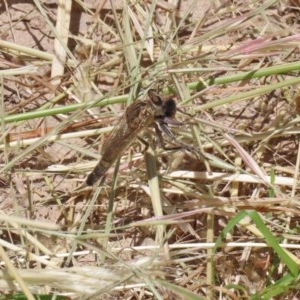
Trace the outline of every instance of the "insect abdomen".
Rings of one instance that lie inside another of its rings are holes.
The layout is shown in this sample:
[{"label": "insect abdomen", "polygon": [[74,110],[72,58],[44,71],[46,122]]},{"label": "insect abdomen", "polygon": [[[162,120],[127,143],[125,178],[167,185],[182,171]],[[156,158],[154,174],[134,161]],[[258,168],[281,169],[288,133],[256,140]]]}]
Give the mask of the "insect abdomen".
[{"label": "insect abdomen", "polygon": [[101,177],[105,175],[105,174],[108,170],[110,166],[105,166],[104,167],[102,159],[100,161],[94,169],[88,176],[86,180],[87,185],[91,186],[92,185]]}]

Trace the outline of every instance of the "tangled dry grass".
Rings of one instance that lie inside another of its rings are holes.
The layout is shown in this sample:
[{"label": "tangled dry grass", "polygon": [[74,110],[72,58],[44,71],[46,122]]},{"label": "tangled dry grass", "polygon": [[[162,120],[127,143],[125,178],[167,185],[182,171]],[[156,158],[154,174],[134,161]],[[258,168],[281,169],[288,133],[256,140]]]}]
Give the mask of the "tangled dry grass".
[{"label": "tangled dry grass", "polygon": [[[19,290],[28,299],[34,299],[34,295],[58,295],[65,299],[297,299],[299,295],[299,187],[299,93],[299,1],[179,1],[70,1],[4,1],[0,5],[0,80],[1,84],[0,189],[0,254],[1,258],[0,289],[6,295]],[[156,88],[163,96],[175,98],[179,109],[176,116],[184,125],[171,128],[179,141],[197,148],[202,158],[186,151],[165,151],[159,147],[151,128],[144,134],[150,145],[143,155],[143,147],[136,141],[122,156],[102,186],[84,187],[83,181],[99,159],[99,149],[127,106],[138,98],[145,99],[148,88]]]}]

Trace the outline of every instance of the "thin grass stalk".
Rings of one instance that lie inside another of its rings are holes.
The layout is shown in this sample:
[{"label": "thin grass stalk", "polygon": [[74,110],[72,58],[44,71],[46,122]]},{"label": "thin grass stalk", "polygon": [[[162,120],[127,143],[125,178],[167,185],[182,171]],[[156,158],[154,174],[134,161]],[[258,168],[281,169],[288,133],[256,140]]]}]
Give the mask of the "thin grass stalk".
[{"label": "thin grass stalk", "polygon": [[54,134],[58,134],[58,132],[66,125],[64,124],[68,122],[68,120],[64,122],[63,122],[56,127],[49,133],[42,137],[37,140],[37,142],[31,145],[25,149],[19,154],[17,155],[10,161],[1,169],[0,168],[0,173],[10,169],[13,165],[24,157],[31,153],[39,147],[46,143],[49,137],[50,137]]},{"label": "thin grass stalk", "polygon": [[8,222],[13,223],[19,226],[26,226],[34,228],[38,230],[58,230],[62,227],[60,225],[48,222],[40,221],[36,220],[32,220],[22,217],[11,215],[8,216],[4,214],[5,213],[1,211],[0,214],[0,221],[4,222]]},{"label": "thin grass stalk", "polygon": [[56,77],[53,82],[53,84],[59,84],[61,81],[60,77],[62,77],[64,73],[64,68],[67,56],[67,50],[66,52],[68,42],[69,32],[70,20],[70,16],[72,4],[72,0],[59,0],[58,3],[57,13],[56,28],[57,35],[54,41],[55,57],[52,63],[51,76],[52,78]]},{"label": "thin grass stalk", "polygon": [[[63,140],[66,140],[74,138],[87,137],[97,135],[99,135],[110,132],[114,127],[113,126],[109,126],[103,128],[91,130],[84,130],[77,132],[73,132],[62,134],[54,134],[50,136],[47,140],[47,142],[59,142]],[[18,141],[14,141],[6,143],[7,148],[12,148],[17,147],[21,148],[32,145],[40,140],[40,136],[36,138],[31,138],[25,139]],[[0,143],[0,150],[4,149],[5,145]],[[99,156],[95,156],[96,159]]]},{"label": "thin grass stalk", "polygon": [[[154,14],[157,2],[157,0],[151,1],[151,3],[150,8],[148,16],[146,20],[144,33],[142,37],[141,44],[141,45],[138,56],[137,57],[137,62],[140,66],[141,62],[143,53],[143,49],[146,43],[148,45],[148,49],[151,58],[152,56],[153,58],[153,41],[152,30],[150,25],[153,19]],[[140,68],[134,68],[136,69],[132,69],[137,72],[136,73],[134,77],[136,80],[140,79],[141,74],[137,74],[140,70]],[[138,87],[138,85],[136,85],[136,90],[134,91],[134,95],[137,95]]]},{"label": "thin grass stalk", "polygon": [[[208,174],[207,172],[189,171],[181,170],[173,171],[168,174],[169,177],[174,178],[181,178],[201,180],[205,180],[214,181],[219,180],[231,182],[233,181],[238,182],[258,183],[266,182],[271,184],[269,175],[263,175],[263,182],[258,176],[250,174],[225,173],[219,172],[212,172],[212,174]],[[277,185],[282,185],[293,186],[295,181],[293,177],[276,176],[274,184]]]},{"label": "thin grass stalk", "polygon": [[24,75],[29,74],[36,73],[38,69],[36,66],[30,65],[28,66],[8,69],[0,70],[0,76],[9,76]]},{"label": "thin grass stalk", "polygon": [[128,95],[123,95],[109,98],[104,98],[102,96],[90,102],[85,103],[81,103],[51,108],[48,108],[44,110],[39,110],[8,116],[4,118],[4,123],[9,123],[27,120],[48,116],[67,113],[72,112],[77,110],[80,112],[89,108],[94,107],[101,107],[113,104],[122,103],[126,101]]},{"label": "thin grass stalk", "polygon": [[34,297],[28,288],[26,284],[23,280],[21,276],[19,275],[17,270],[12,263],[6,253],[2,246],[0,244],[0,255],[4,261],[6,265],[6,267],[8,271],[13,276],[15,280],[19,285],[21,289],[27,298],[27,299],[32,300],[36,299]]},{"label": "thin grass stalk", "polygon": [[250,12],[229,20],[226,24],[222,23],[221,25],[214,29],[209,30],[209,31],[202,34],[198,37],[191,41],[191,44],[196,45],[201,45],[205,42],[209,41],[217,37],[222,36],[228,34],[231,30],[235,30],[236,29],[242,24],[249,20],[253,17],[258,15],[265,11],[266,9],[275,4],[278,0],[267,0],[269,1],[264,1],[259,7],[252,10]]},{"label": "thin grass stalk", "polygon": [[293,199],[296,195],[296,190],[298,183],[299,174],[300,162],[300,134],[298,134],[298,145],[297,158],[295,166],[294,179],[293,185],[292,188],[291,196]]},{"label": "thin grass stalk", "polygon": [[[226,242],[222,241],[222,244],[217,246],[223,249],[234,248],[242,248],[249,247],[257,249],[266,248],[270,246],[265,242],[251,242],[247,241],[243,242]],[[170,250],[188,249],[193,250],[196,252],[200,249],[204,249],[202,250],[213,248],[217,245],[214,242],[209,243],[206,242],[202,243],[175,243],[169,245]],[[160,249],[160,245],[155,244],[155,245],[134,246],[126,247],[113,247],[109,250],[114,253],[125,252],[123,253],[137,252],[148,251],[151,253]],[[287,249],[294,250],[300,250],[300,243],[279,243],[280,247]],[[99,252],[95,250],[91,251],[92,250],[82,250],[84,251],[79,251],[73,252],[74,256],[82,256],[91,253],[96,254]],[[60,258],[65,258],[70,254],[66,252],[67,253],[58,253],[54,255]],[[52,257],[48,255],[41,255],[39,259],[49,259]],[[299,240],[295,239],[295,242]]]},{"label": "thin grass stalk", "polygon": [[[9,243],[4,240],[0,239],[0,244],[1,246],[6,248],[7,249],[15,252],[19,254],[18,260],[20,263],[24,263],[29,259],[36,262],[45,265],[43,266],[48,266],[52,268],[54,268],[58,265],[56,263],[54,264],[51,260],[53,257],[53,253],[47,255],[43,254],[43,255],[30,252],[22,247]],[[3,263],[0,264],[3,265]]]},{"label": "thin grass stalk", "polygon": [[[244,100],[270,92],[274,90],[284,88],[282,87],[292,86],[300,83],[300,78],[296,78],[290,79],[279,82],[274,84],[270,84],[250,91],[238,93],[238,94],[212,101],[208,103],[197,106],[196,111],[206,110],[209,109],[232,103],[236,103],[240,101]],[[188,98],[187,100],[183,101],[183,103],[186,103],[190,101]]]},{"label": "thin grass stalk", "polygon": [[[214,298],[213,294],[213,290],[209,287],[212,287],[214,283],[214,254],[212,249],[207,249],[207,253],[206,272],[206,283],[208,287],[206,291],[206,299],[209,300]],[[209,243],[213,242],[214,238],[214,215],[209,213],[208,213],[206,219],[207,217],[207,222],[206,239],[207,243]]]},{"label": "thin grass stalk", "polygon": [[[59,35],[52,22],[49,18],[46,11],[45,10],[41,4],[42,3],[38,0],[33,0],[33,1],[41,14],[44,18],[44,19],[47,23],[47,24],[50,28],[56,38],[58,39],[60,38]],[[78,62],[72,52],[66,47],[64,49],[66,52],[69,58],[72,59],[73,62],[75,62],[75,65],[78,65]],[[69,0],[59,0],[62,1],[71,1]]]},{"label": "thin grass stalk", "polygon": [[[149,187],[150,191],[150,195],[155,217],[158,217],[163,216],[162,202],[158,176],[156,168],[156,159],[155,154],[153,149],[150,145],[147,149],[144,154],[147,174]],[[163,225],[159,225],[157,226],[156,237],[156,241],[159,245],[163,245],[164,241],[165,226]]]},{"label": "thin grass stalk", "polygon": [[31,48],[21,45],[6,41],[2,40],[0,40],[0,48],[4,48],[4,49],[14,53],[17,55],[23,54],[32,56],[33,57],[39,58],[43,60],[49,61],[51,62],[54,58],[54,54],[46,52]]},{"label": "thin grass stalk", "polygon": [[[92,102],[74,104],[65,106],[61,106],[52,108],[48,108],[44,110],[40,110],[7,116],[5,116],[4,121],[5,123],[9,123],[27,120],[31,119],[59,114],[68,113],[77,110],[84,110],[93,107],[101,107],[113,104],[122,103],[126,101],[129,95],[125,94],[119,96],[106,98],[106,96],[96,97]],[[223,99],[216,100],[203,105],[200,105],[197,110],[203,109],[207,109],[234,102],[238,100],[243,100],[252,97],[258,96],[262,94],[270,92],[270,91],[299,83],[300,79],[296,78],[292,78],[275,84],[272,84],[250,91],[239,93],[235,95],[227,97]],[[277,74],[282,74],[286,72],[300,70],[300,63],[293,63],[280,66],[272,67],[253,72],[247,72],[245,73],[220,77],[206,83],[208,86],[214,84],[224,84],[240,80],[253,78],[270,75]],[[199,82],[189,83],[187,84],[190,89],[203,89],[199,84],[203,85]],[[182,105],[191,101],[191,99],[186,99],[179,104]],[[167,88],[162,91],[169,94],[170,88]]]},{"label": "thin grass stalk", "polygon": [[[269,76],[280,74],[285,74],[294,71],[300,71],[300,62],[293,62],[291,63],[285,63],[269,67],[261,68],[260,69],[241,72],[237,72],[236,74],[222,76],[218,77],[214,77],[206,81],[203,87],[218,84],[228,84],[233,82],[242,81]],[[210,68],[190,68],[186,69],[171,69],[167,71],[170,73],[182,73],[186,74],[193,73],[203,73],[215,71],[219,71],[223,70],[219,68],[214,69]],[[191,89],[194,89],[196,83],[188,83],[188,87]],[[202,84],[198,82],[197,89]],[[236,71],[236,69],[229,70],[228,71]]]},{"label": "thin grass stalk", "polygon": [[[7,116],[4,118],[4,122],[7,123],[22,121],[40,117],[50,116],[53,115],[67,113],[77,110],[84,110],[93,107],[101,107],[113,104],[122,103],[126,101],[129,95],[125,94],[119,96],[106,98],[106,96],[96,97],[92,102],[74,104],[65,106],[61,106],[52,108],[48,108],[44,110],[40,110]],[[283,74],[287,72],[300,70],[300,63],[290,63],[290,64],[262,69],[254,72],[244,72],[240,74],[219,77],[211,80],[206,83],[207,86],[215,84],[224,84],[240,80],[248,79],[277,74]],[[270,92],[270,91],[299,83],[299,78],[293,78],[275,84],[271,84],[254,90],[241,93],[226,98],[213,101],[201,106],[197,109],[207,109],[236,101],[238,99],[243,100],[247,98],[256,96]],[[206,86],[199,82],[189,83],[186,85],[191,89],[201,89]],[[191,101],[191,99],[186,99],[179,104],[183,105]],[[169,94],[170,88],[167,88],[162,91]]]},{"label": "thin grass stalk", "polygon": [[[74,228],[76,237],[81,237],[83,233],[84,228],[88,217],[90,215],[93,208],[100,194],[102,188],[100,187],[98,188],[97,188],[96,192],[93,196],[92,199],[88,199],[88,203],[85,207],[85,210],[82,217],[78,228]],[[73,258],[73,253],[76,250],[79,240],[73,239],[71,243],[70,244],[70,251],[68,257],[67,257],[65,262],[64,265],[68,267],[70,265],[71,261]]]},{"label": "thin grass stalk", "polygon": [[[102,242],[105,249],[108,249],[110,232],[112,231],[113,220],[113,216],[114,212],[113,211],[115,198],[117,185],[118,179],[118,174],[120,163],[120,157],[116,162],[114,170],[112,186],[111,185],[111,190],[109,198],[109,202],[107,211],[107,215],[105,225],[105,237]],[[101,259],[101,263],[104,263],[105,259],[105,255],[102,255]]]}]

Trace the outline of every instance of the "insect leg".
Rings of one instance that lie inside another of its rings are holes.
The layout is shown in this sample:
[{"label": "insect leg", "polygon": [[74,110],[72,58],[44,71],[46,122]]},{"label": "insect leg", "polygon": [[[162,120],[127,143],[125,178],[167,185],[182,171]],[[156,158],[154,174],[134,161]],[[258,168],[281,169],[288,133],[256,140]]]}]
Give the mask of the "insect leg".
[{"label": "insect leg", "polygon": [[158,138],[158,143],[161,148],[165,150],[181,150],[182,148],[182,146],[170,147],[166,147],[164,141],[161,131],[162,130],[168,137],[171,143],[172,141],[172,143],[176,142],[176,138],[166,125],[164,127],[160,127],[155,123],[154,122],[154,126],[157,138]]},{"label": "insect leg", "polygon": [[143,155],[147,150],[149,147],[149,143],[145,140],[139,136],[136,138],[146,147],[141,151],[142,153]]},{"label": "insect leg", "polygon": [[[154,123],[156,134],[158,137],[160,146],[165,150],[181,150],[183,149],[188,151],[194,154],[199,160],[203,160],[204,156],[194,147],[177,140],[176,137],[168,127],[164,120],[160,120],[158,123]],[[163,138],[161,132],[164,132],[169,142],[179,146],[173,147],[165,147],[163,140]]]}]

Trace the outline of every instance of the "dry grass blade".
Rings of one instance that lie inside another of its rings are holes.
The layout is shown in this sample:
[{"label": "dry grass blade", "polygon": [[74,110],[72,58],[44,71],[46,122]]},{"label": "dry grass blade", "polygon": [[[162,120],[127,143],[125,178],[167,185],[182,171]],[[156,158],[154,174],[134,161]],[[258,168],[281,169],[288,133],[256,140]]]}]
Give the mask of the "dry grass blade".
[{"label": "dry grass blade", "polygon": [[55,59],[53,60],[52,65],[51,77],[54,78],[56,77],[55,84],[57,84],[60,82],[59,78],[63,76],[64,72],[64,66],[66,62],[67,54],[67,50],[66,52],[68,41],[69,28],[70,22],[70,17],[72,2],[71,0],[59,0],[58,3],[57,15],[56,30],[57,35],[54,42],[55,55]]},{"label": "dry grass blade", "polygon": [[[270,177],[266,175],[256,177],[252,175],[244,174],[230,174],[226,173],[214,172],[211,175],[206,172],[193,172],[178,170],[173,172],[167,175],[173,178],[184,178],[202,180],[208,180],[212,182],[218,180],[222,180],[230,182],[240,182],[257,183],[261,183],[261,179],[269,185],[270,183]],[[276,180],[275,180],[274,184],[278,185],[282,185],[293,186],[295,182],[294,178],[290,177],[276,176]]]},{"label": "dry grass blade", "polygon": [[[146,168],[147,172],[149,187],[150,195],[153,209],[155,217],[159,217],[163,215],[162,203],[163,203],[161,196],[160,188],[159,184],[158,175],[156,171],[156,160],[154,152],[152,148],[150,147],[149,146],[144,155],[145,155]],[[163,225],[158,225],[157,228],[156,241],[159,245],[163,245],[164,241],[165,230],[165,226]]]},{"label": "dry grass blade", "polygon": [[[37,285],[42,287],[46,285],[59,290],[63,289],[69,292],[75,293],[82,296],[88,296],[106,289],[108,287],[115,290],[122,289],[130,289],[130,286],[126,287],[122,283],[126,281],[133,286],[139,284],[139,279],[134,276],[129,267],[140,267],[147,266],[147,261],[144,259],[134,263],[126,268],[116,264],[106,267],[94,267],[90,266],[80,267],[76,267],[58,270],[60,269],[45,270],[39,274],[33,270],[19,270],[20,275],[28,286],[32,289],[37,289]],[[13,282],[14,277],[2,271],[0,273],[0,288],[3,290],[8,289]],[[148,276],[154,278],[160,274],[158,272],[156,275],[154,271],[151,275],[151,267],[148,266],[149,270],[144,270],[149,273]],[[152,266],[153,270],[155,264],[157,265],[160,263],[151,261],[154,265]],[[28,299],[34,299],[32,296],[32,298],[28,297]]]},{"label": "dry grass blade", "polygon": [[37,229],[52,230],[58,230],[60,229],[60,225],[43,222],[35,220],[30,220],[26,218],[19,217],[10,215],[10,216],[5,215],[2,211],[0,214],[0,221],[11,222],[19,225],[32,227]]},{"label": "dry grass blade", "polygon": [[[135,28],[139,34],[142,41],[145,41],[145,46],[150,57],[151,61],[155,60],[154,59],[153,54],[154,48],[153,37],[152,26],[151,28],[148,24],[147,28],[147,32],[139,22],[137,17],[134,13],[130,7],[128,7],[128,12],[131,19],[135,27]],[[138,4],[136,8],[142,13],[143,17],[145,17],[146,13],[145,11],[142,11],[142,9]],[[148,20],[151,19],[151,14],[148,18]],[[149,21],[146,22],[149,24]]]},{"label": "dry grass blade", "polygon": [[[29,290],[28,287],[14,266],[11,262],[5,251],[1,245],[0,246],[0,255],[5,263],[8,271],[12,275],[10,275],[12,279],[16,281],[19,285],[20,287],[27,299],[32,300],[36,299],[34,297]],[[8,288],[11,286],[9,285],[8,285],[3,288]]]},{"label": "dry grass blade", "polygon": [[265,184],[269,184],[268,183],[265,179],[266,174],[261,169],[252,157],[247,153],[246,152],[228,133],[227,135],[226,133],[225,138],[230,141],[238,151],[240,155],[246,164]]}]

